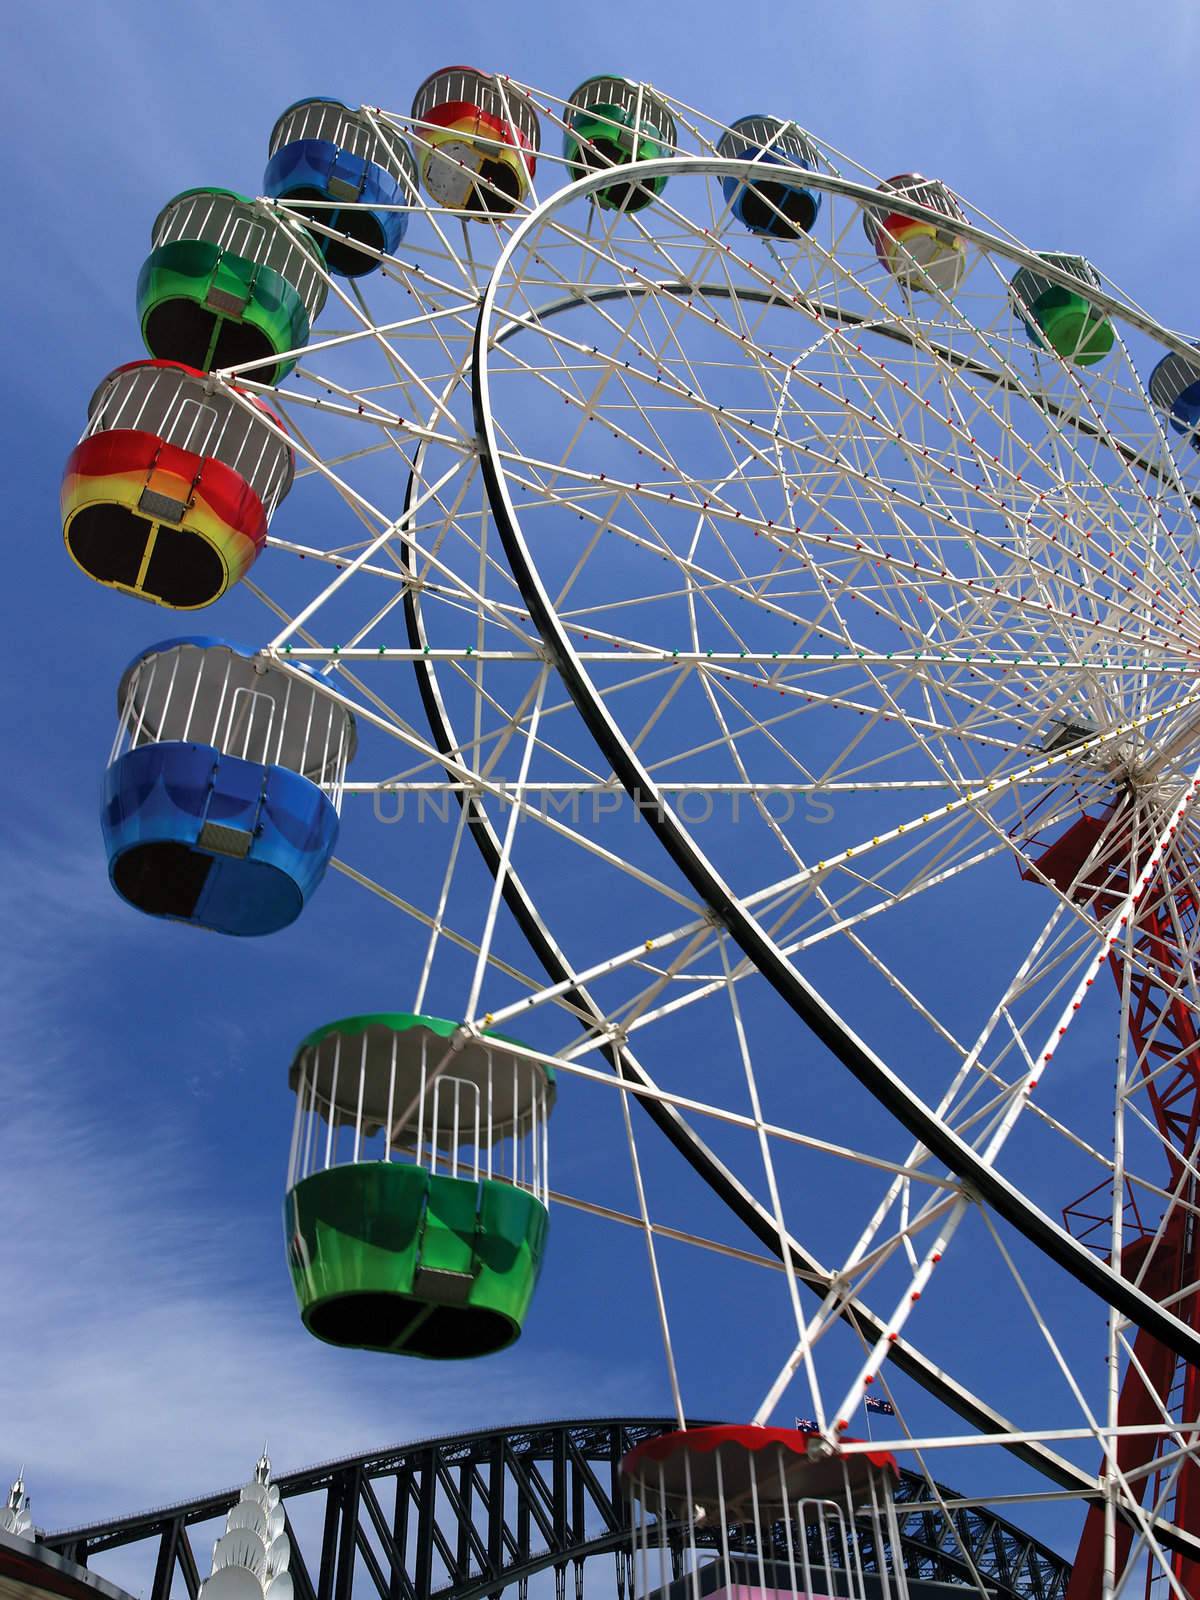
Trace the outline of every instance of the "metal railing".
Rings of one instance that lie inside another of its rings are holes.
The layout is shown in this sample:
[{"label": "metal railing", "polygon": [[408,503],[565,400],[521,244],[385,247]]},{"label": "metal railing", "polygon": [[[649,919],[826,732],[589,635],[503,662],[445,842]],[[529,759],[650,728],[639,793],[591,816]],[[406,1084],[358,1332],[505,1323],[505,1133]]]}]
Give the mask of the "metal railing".
[{"label": "metal railing", "polygon": [[259,764],[287,767],[321,786],[340,810],[347,765],[356,744],[353,718],[344,707],[323,693],[317,680],[310,685],[293,675],[270,670],[255,658],[239,655],[227,647],[182,643],[140,659],[122,681],[118,727],[110,755],[110,764],[128,751],[151,744],[174,741],[208,744],[226,754]]},{"label": "metal railing", "polygon": [[152,235],[153,249],[181,241],[201,241],[277,272],[299,295],[312,325],[325,304],[327,285],[315,248],[275,219],[259,212],[254,203],[212,190],[178,196],[157,216]]},{"label": "metal railing", "polygon": [[240,475],[258,497],[268,520],[292,484],[293,454],[257,406],[243,407],[217,386],[210,386],[203,377],[192,375],[176,366],[146,362],[116,371],[103,381],[92,400],[83,439],[118,429],[144,431],[193,454],[215,459]]},{"label": "metal railing", "polygon": [[309,101],[292,108],[281,116],[274,126],[268,152],[272,157],[285,145],[304,140],[319,140],[333,144],[340,150],[375,164],[398,180],[413,182],[415,175],[415,166],[406,144],[398,135],[393,143],[382,138],[370,122],[359,113],[333,101]]},{"label": "metal railing", "polygon": [[[546,1076],[536,1064],[479,1040],[482,1070],[470,1077],[439,1069],[449,1042],[422,1034],[416,1060],[401,1051],[401,1033],[392,1032],[389,1051],[371,1047],[365,1029],[358,1040],[336,1031],[303,1052],[292,1075],[296,1101],[287,1183],[288,1189],[314,1173],[348,1163],[401,1160],[454,1178],[499,1180],[524,1189],[549,1206],[549,1119],[551,1097]],[[499,1114],[501,1100],[513,1114]]]}]

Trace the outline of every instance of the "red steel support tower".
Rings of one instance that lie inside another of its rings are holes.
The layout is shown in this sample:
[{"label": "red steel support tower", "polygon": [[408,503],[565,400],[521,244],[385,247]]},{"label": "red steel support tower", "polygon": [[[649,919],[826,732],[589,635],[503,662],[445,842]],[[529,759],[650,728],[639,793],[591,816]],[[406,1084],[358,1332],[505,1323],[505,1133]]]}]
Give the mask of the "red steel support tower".
[{"label": "red steel support tower", "polygon": [[[1129,996],[1128,1047],[1143,1080],[1145,1096],[1167,1154],[1169,1195],[1159,1227],[1145,1229],[1134,1211],[1135,1232],[1121,1251],[1121,1270],[1191,1326],[1200,1329],[1200,1230],[1196,1224],[1197,1183],[1188,1167],[1195,1165],[1200,1117],[1200,1032],[1195,1011],[1186,998],[1185,966],[1197,931],[1197,904],[1191,881],[1168,857],[1138,908],[1129,947],[1115,947],[1109,961],[1120,994]],[[1189,1422],[1200,1416],[1200,1369],[1181,1360],[1145,1331],[1138,1332],[1122,1386],[1117,1417],[1120,1426],[1160,1423],[1163,1412]],[[1045,878],[1102,918],[1128,894],[1131,877],[1127,834],[1122,864],[1082,870],[1117,812],[1115,805],[1099,815],[1083,814],[1037,858],[1037,871],[1024,876]],[[1094,1505],[1088,1511],[1066,1600],[1093,1600],[1100,1594],[1104,1555],[1104,1508]],[[1153,1465],[1162,1447],[1162,1436],[1149,1434],[1120,1438],[1116,1455],[1121,1473],[1133,1474],[1140,1503],[1153,1508],[1161,1496],[1164,1473]],[[1200,1534],[1200,1461],[1188,1459],[1180,1471],[1163,1514],[1185,1530]],[[1109,1186],[1105,1183],[1066,1209],[1067,1226],[1089,1223],[1083,1234],[1096,1230],[1102,1219],[1085,1205]],[[1200,1596],[1200,1563],[1176,1553],[1172,1568],[1187,1595]],[[1117,1519],[1117,1572],[1129,1559],[1134,1529]],[[1153,1575],[1147,1581],[1148,1597],[1154,1588]]]}]

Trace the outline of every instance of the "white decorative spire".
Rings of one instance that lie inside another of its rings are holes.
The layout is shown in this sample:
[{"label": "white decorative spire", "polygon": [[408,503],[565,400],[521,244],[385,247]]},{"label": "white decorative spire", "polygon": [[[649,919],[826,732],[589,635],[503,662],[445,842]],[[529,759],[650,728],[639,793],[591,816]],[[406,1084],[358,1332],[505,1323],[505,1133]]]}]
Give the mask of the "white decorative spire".
[{"label": "white decorative spire", "polygon": [[21,1538],[33,1541],[34,1537],[32,1518],[29,1509],[29,1498],[25,1490],[22,1466],[10,1490],[7,1504],[0,1512],[0,1531]]},{"label": "white decorative spire", "polygon": [[226,1532],[214,1543],[211,1575],[201,1587],[201,1600],[293,1600],[293,1581],[289,1573],[290,1541],[284,1529],[285,1519],[278,1488],[271,1483],[271,1464],[265,1448],[255,1467],[254,1476],[242,1489],[226,1520]]}]

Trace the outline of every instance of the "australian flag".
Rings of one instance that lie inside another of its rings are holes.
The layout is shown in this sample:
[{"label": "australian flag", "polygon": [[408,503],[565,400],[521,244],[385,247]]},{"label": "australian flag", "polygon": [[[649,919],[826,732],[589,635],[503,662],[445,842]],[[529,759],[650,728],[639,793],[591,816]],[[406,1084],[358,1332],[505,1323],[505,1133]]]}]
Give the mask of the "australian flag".
[{"label": "australian flag", "polygon": [[809,1433],[815,1433],[820,1431],[816,1419],[796,1417],[794,1423],[794,1430]]},{"label": "australian flag", "polygon": [[889,1416],[895,1416],[895,1410],[892,1404],[886,1400],[872,1396],[866,1396],[864,1402],[866,1412]]}]

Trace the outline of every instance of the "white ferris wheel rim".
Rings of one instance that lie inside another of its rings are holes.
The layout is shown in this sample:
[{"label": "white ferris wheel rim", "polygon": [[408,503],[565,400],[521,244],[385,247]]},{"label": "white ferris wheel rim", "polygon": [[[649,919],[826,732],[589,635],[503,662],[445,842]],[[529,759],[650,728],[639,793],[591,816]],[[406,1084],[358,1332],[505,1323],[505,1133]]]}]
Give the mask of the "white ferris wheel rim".
[{"label": "white ferris wheel rim", "polygon": [[[483,463],[492,508],[513,571],[544,642],[577,707],[629,795],[645,807],[648,822],[696,892],[729,929],[739,947],[838,1058],[902,1120],[909,1131],[989,1200],[996,1210],[1061,1265],[1184,1357],[1200,1362],[1200,1336],[1101,1262],[989,1167],[913,1093],[900,1073],[894,1072],[812,988],[709,862],[609,713],[556,610],[521,531],[521,522],[507,477],[490,394],[489,357],[497,296],[510,262],[548,213],[603,186],[608,175],[594,172],[554,195],[512,229],[481,301],[472,371],[475,418],[484,449]],[[754,163],[691,157],[644,163],[639,170],[646,179],[670,175],[754,177]],[[967,223],[956,231],[1020,266],[1045,266],[1032,251],[1023,252]],[[814,183],[862,204],[878,199],[865,185],[781,167],[781,174]],[[1096,295],[1100,308],[1120,311],[1180,354],[1189,346],[1140,313],[1130,313],[1110,296]],[[896,208],[918,218],[935,214],[896,195]],[[1050,273],[1065,285],[1073,282],[1066,273]]]}]

